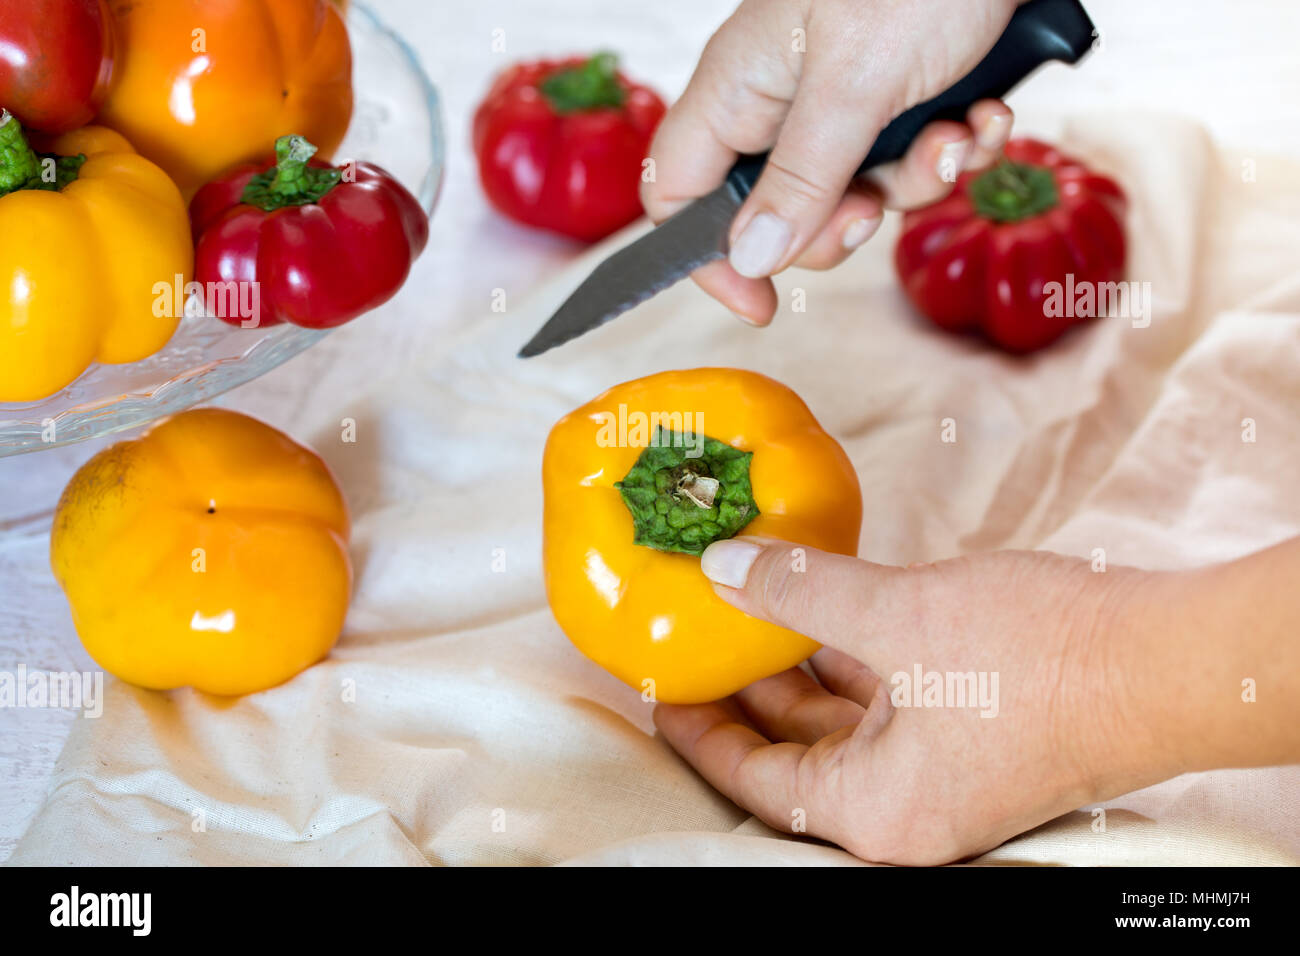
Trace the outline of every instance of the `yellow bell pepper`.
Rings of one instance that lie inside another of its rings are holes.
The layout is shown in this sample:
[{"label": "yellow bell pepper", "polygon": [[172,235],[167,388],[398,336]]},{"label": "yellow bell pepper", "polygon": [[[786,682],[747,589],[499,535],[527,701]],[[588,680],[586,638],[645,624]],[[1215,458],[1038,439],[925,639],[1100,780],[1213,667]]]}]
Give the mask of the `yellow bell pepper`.
[{"label": "yellow bell pepper", "polygon": [[157,309],[156,285],[188,282],[193,263],[193,248],[186,207],[179,191],[162,170],[134,152],[126,140],[110,130],[90,126],[58,137],[49,144],[51,156],[39,156],[27,143],[17,119],[0,113],[0,284],[0,402],[41,400],[75,380],[92,362],[123,363],[142,359],[161,349],[175,332],[182,308]]},{"label": "yellow bell pepper", "polygon": [[349,519],[345,501],[327,466],[316,454],[258,420],[222,409],[199,409],[166,419],[138,439],[121,442],[95,455],[72,477],[57,507],[51,537],[51,566],[69,601],[75,625],[86,650],[106,671],[145,688],[166,689],[187,685],[218,695],[241,695],[277,685],[326,656],[344,623],[350,592]]},{"label": "yellow bell pepper", "polygon": [[793,391],[763,375],[737,369],[705,369],[665,372],[617,386],[561,419],[550,432],[544,455],[544,574],[549,602],[560,627],[584,654],[648,698],[668,703],[696,703],[718,699],[802,661],[819,647],[807,637],[749,616],[722,601],[700,570],[698,556],[711,541],[741,533],[792,541],[843,554],[856,554],[862,515],[861,494],[852,463]]}]

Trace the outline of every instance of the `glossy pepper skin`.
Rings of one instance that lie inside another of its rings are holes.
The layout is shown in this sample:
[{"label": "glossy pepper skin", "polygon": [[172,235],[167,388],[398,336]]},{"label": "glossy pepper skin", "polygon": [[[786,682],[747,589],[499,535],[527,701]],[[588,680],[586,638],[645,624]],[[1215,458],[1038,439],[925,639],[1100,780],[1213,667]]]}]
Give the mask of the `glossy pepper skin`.
[{"label": "glossy pepper skin", "polygon": [[240,695],[276,686],[326,656],[343,627],[350,592],[349,519],[345,501],[329,469],[317,455],[264,423],[225,409],[197,409],[166,419],[137,439],[121,442],[96,454],[73,476],[57,505],[51,536],[51,566],[67,597],[81,641],[98,664],[121,679],[145,688],[168,689],[187,685],[211,694]]},{"label": "glossy pepper skin", "polygon": [[895,252],[895,267],[909,300],[939,327],[955,331],[975,330],[1006,351],[1023,354],[1049,345],[1073,325],[1090,317],[1047,307],[1046,284],[1064,282],[1071,273],[1076,284],[1114,282],[1122,276],[1126,250],[1123,223],[1126,196],[1113,180],[1095,173],[1049,144],[1025,138],[1008,142],[1003,163],[987,171],[962,173],[951,196],[935,205],[907,213]]},{"label": "glossy pepper skin", "polygon": [[[739,534],[783,539],[843,554],[856,554],[863,506],[855,470],[840,446],[819,425],[805,404],[790,389],[758,373],[732,369],[705,368],[665,372],[619,385],[562,418],[550,432],[543,460],[545,581],[549,603],[560,627],[584,654],[624,682],[661,702],[683,704],[716,700],[806,659],[819,645],[802,635],[751,617],[724,602],[701,571],[698,555],[636,544],[633,511],[625,502],[635,465],[649,453],[646,423],[652,413],[678,413],[668,432],[707,436],[738,452],[748,452],[748,483],[757,512],[740,528],[724,527],[718,537]],[[698,503],[672,490],[683,484],[680,476],[671,479],[665,504],[687,515]],[[713,492],[715,504],[731,492],[723,481]],[[688,458],[678,470],[699,467]],[[732,461],[724,473],[739,478]],[[692,542],[697,554],[709,540]]]},{"label": "glossy pepper skin", "polygon": [[70,131],[90,123],[109,92],[114,60],[114,37],[111,18],[105,0],[8,0],[0,5],[0,105],[10,110],[27,128],[53,134]]},{"label": "glossy pepper skin", "polygon": [[585,241],[598,240],[636,219],[643,211],[639,195],[642,167],[654,131],[667,109],[662,100],[650,89],[632,82],[616,70],[614,57],[606,53],[591,57],[517,64],[499,76],[476,112],[473,123],[473,141],[482,185],[493,207],[518,222]]},{"label": "glossy pepper skin", "polygon": [[232,325],[250,325],[252,320],[223,305],[223,283],[258,283],[259,325],[289,323],[314,328],[336,327],[383,303],[398,292],[428,240],[428,216],[415,197],[385,171],[369,163],[356,163],[346,171],[312,160],[313,146],[300,137],[286,136],[277,141],[275,160],[236,168],[201,189],[191,202],[191,220],[196,242],[195,278],[208,292],[207,310]]},{"label": "glossy pepper skin", "polygon": [[181,308],[160,308],[155,285],[189,279],[194,258],[185,205],[177,188],[160,168],[135,153],[121,135],[100,127],[86,127],[37,145],[66,159],[58,163],[58,180],[51,184],[42,178],[48,166],[27,143],[19,122],[0,113],[0,290],[0,402],[41,400],[72,382],[93,362],[126,363],[145,358],[162,348],[176,331]]},{"label": "glossy pepper skin", "polygon": [[141,153],[166,169],[188,198],[199,186],[236,164],[260,160],[275,137],[298,131],[317,145],[325,158],[331,157],[345,135],[352,113],[351,49],[341,12],[326,0],[109,0],[119,47],[115,82],[98,121],[125,134]]}]

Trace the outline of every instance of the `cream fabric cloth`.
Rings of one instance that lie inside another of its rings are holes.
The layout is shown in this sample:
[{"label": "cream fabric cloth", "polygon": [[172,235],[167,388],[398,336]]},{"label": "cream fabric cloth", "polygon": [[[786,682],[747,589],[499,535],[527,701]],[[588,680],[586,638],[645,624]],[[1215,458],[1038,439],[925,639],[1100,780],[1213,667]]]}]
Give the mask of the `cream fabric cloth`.
[{"label": "cream fabric cloth", "polygon": [[[1300,165],[1261,158],[1220,155],[1197,126],[1157,116],[1080,120],[1064,137],[1068,147],[1121,178],[1130,195],[1130,277],[1151,283],[1156,314],[1148,329],[1106,319],[1026,362],[933,331],[907,310],[888,264],[897,222],[839,271],[782,276],[785,312],[769,331],[747,330],[689,284],[679,285],[603,331],[525,364],[513,352],[619,237],[574,265],[528,303],[517,303],[366,399],[345,398],[319,410],[316,429],[302,434],[334,467],[353,508],[356,593],[346,632],[331,658],[281,687],[229,703],[187,691],[153,694],[110,680],[103,718],[79,721],[56,768],[49,797],[11,858],[13,863],[734,863],[855,864],[839,849],[775,834],[715,793],[653,733],[649,704],[580,656],[560,633],[545,606],[540,573],[540,450],[552,421],[612,384],[669,367],[712,363],[754,368],[794,387],[854,459],[867,505],[860,553],[876,561],[901,563],[999,547],[1040,547],[1083,556],[1105,547],[1108,561],[1171,569],[1232,557],[1300,533],[1300,271]],[[1105,833],[1093,833],[1088,809],[1062,817],[985,855],[980,863],[1300,863],[1299,767],[1189,775],[1110,802]],[[939,442],[941,419],[958,420],[957,444]],[[807,315],[788,315],[793,287],[806,292]],[[340,442],[341,419],[357,420],[357,444]],[[1242,419],[1255,419],[1257,442],[1241,441]]]}]

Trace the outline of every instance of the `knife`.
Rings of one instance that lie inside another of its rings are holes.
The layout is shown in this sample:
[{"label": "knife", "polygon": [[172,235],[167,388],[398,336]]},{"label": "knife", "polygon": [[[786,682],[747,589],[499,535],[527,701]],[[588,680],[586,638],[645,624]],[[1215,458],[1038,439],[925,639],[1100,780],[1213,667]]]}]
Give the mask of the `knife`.
[{"label": "knife", "polygon": [[[758,179],[767,158],[765,154],[742,157],[729,172],[722,186],[676,213],[647,234],[604,260],[518,353],[521,359],[536,356],[602,325],[673,284],[705,264],[728,256],[730,224]],[[1076,64],[1093,45],[1097,32],[1079,0],[1032,0],[1018,7],[1000,38],[975,68],[946,91],[901,113],[882,130],[855,175],[861,175],[878,165],[901,158],[915,138],[928,123],[942,119],[962,121],[971,104],[983,98],[1001,98],[1041,64],[1054,60]]]}]

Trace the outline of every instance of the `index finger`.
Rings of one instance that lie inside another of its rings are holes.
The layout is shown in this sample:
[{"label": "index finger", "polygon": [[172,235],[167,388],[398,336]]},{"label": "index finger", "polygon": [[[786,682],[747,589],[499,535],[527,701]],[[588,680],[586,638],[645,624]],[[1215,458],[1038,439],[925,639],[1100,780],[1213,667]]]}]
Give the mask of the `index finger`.
[{"label": "index finger", "polygon": [[[720,95],[707,81],[702,85],[693,79],[692,84],[663,120],[651,146],[652,178],[641,186],[643,203],[651,219],[659,223],[690,202],[714,190],[722,183],[738,155],[738,151],[718,134],[710,120],[708,103]],[[757,325],[767,324],[776,308],[776,293],[770,280],[747,278],[734,271],[726,260],[719,260],[696,270],[692,276],[703,289],[744,320]]]},{"label": "index finger", "polygon": [[[658,223],[689,202],[717,189],[740,154],[768,150],[776,140],[789,108],[789,98],[756,91],[747,80],[749,70],[740,68],[753,60],[754,50],[745,46],[745,39],[729,20],[708,43],[685,91],[663,118],[651,143],[652,177],[641,185],[643,203],[649,216]],[[788,86],[793,96],[795,77],[789,76],[775,86]]]},{"label": "index finger", "polygon": [[[735,68],[748,51],[733,48],[739,42],[733,32],[723,29],[709,43],[685,92],[663,118],[650,147],[651,172],[641,187],[642,202],[650,218],[657,223],[720,186],[740,153],[764,151],[775,141],[788,109],[788,102],[778,96],[759,94],[744,81],[745,71]],[[747,322],[756,325],[767,325],[778,305],[772,281],[742,277],[723,259],[696,270],[691,276],[701,288]]]}]

